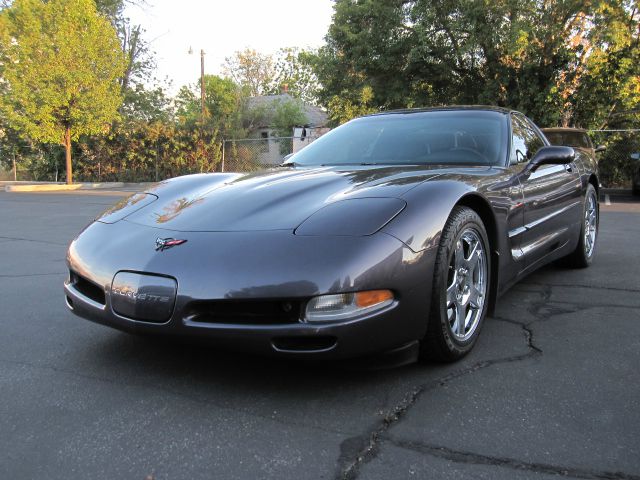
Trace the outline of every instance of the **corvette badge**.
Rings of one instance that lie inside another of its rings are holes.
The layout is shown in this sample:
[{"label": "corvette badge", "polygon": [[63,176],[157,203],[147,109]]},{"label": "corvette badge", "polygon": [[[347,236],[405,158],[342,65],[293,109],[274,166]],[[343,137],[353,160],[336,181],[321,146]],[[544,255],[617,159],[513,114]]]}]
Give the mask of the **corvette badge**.
[{"label": "corvette badge", "polygon": [[188,241],[185,239],[163,238],[158,237],[155,242],[155,251],[163,251],[169,248],[180,245]]}]

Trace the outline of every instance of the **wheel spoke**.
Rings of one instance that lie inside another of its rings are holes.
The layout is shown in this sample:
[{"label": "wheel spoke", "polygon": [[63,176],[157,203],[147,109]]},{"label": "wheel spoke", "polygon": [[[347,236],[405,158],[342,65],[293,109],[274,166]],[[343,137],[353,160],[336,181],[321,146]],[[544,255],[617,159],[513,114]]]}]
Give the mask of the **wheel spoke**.
[{"label": "wheel spoke", "polygon": [[470,277],[473,278],[478,267],[480,260],[481,249],[480,242],[476,241],[472,249],[471,253],[466,261],[469,272]]},{"label": "wheel spoke", "polygon": [[477,254],[480,247],[480,242],[476,240],[477,241],[474,241],[470,249],[470,253],[466,259],[467,261],[471,261]]},{"label": "wheel spoke", "polygon": [[456,248],[454,253],[455,259],[454,263],[456,270],[463,266],[465,258],[464,256],[464,252],[463,245],[461,240],[460,239],[457,243]]},{"label": "wheel spoke", "polygon": [[460,336],[464,336],[465,332],[466,322],[466,306],[456,302],[456,312],[457,328],[456,333]]},{"label": "wheel spoke", "polygon": [[472,285],[470,290],[470,294],[469,301],[470,306],[476,309],[480,309],[482,306],[484,298],[483,294],[476,285]]},{"label": "wheel spoke", "polygon": [[446,293],[446,306],[448,309],[451,305],[456,303],[456,295],[457,285],[455,281],[455,279],[453,283],[453,284],[448,287]]}]

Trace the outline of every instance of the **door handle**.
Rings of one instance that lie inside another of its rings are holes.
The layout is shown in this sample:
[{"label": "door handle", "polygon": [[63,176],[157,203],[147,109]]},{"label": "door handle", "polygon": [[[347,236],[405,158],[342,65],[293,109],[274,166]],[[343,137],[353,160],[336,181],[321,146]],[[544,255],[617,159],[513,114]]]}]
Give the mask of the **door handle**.
[{"label": "door handle", "polygon": [[570,173],[573,171],[573,168],[572,164],[565,164],[564,166],[566,171]]}]

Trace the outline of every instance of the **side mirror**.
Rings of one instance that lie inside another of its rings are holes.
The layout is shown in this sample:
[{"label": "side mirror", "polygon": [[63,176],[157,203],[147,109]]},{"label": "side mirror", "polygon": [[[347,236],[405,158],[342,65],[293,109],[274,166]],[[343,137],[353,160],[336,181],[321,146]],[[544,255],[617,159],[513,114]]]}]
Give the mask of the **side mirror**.
[{"label": "side mirror", "polygon": [[283,162],[278,166],[283,167],[292,167],[296,166],[295,162],[291,161],[290,160],[290,159],[293,155],[293,153],[291,153],[285,156],[284,155]]},{"label": "side mirror", "polygon": [[541,147],[527,165],[526,171],[530,173],[533,172],[542,165],[565,165],[574,161],[575,157],[575,152],[573,148],[564,146],[544,146],[546,147]]},{"label": "side mirror", "polygon": [[598,153],[603,152],[607,149],[606,145],[600,145],[595,148],[595,152]]}]

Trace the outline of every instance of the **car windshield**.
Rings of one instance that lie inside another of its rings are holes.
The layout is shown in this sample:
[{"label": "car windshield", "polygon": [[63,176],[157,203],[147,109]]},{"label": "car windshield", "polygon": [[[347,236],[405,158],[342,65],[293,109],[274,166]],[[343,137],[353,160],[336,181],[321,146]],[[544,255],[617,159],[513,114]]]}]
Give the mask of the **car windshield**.
[{"label": "car windshield", "polygon": [[504,164],[506,153],[507,122],[504,114],[495,111],[471,110],[437,111],[387,114],[356,119],[328,133],[291,157],[287,162],[302,166],[335,165],[369,165],[373,164],[396,165],[434,164],[449,165],[491,165]]},{"label": "car windshield", "polygon": [[576,147],[587,148],[593,148],[589,138],[586,133],[580,132],[545,132],[545,135],[551,144],[555,145]]}]

